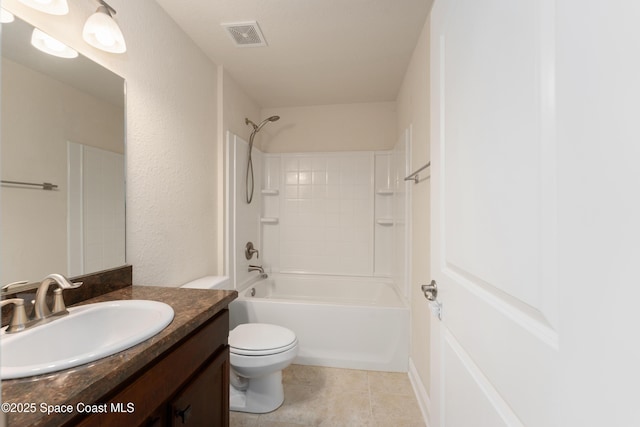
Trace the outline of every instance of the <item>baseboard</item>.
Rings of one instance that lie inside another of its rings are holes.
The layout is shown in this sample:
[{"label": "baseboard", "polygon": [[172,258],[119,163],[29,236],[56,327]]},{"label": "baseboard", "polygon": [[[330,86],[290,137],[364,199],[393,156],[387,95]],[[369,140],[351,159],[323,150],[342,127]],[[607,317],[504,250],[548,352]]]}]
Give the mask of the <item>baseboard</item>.
[{"label": "baseboard", "polygon": [[430,399],[425,386],[422,381],[413,362],[411,358],[409,358],[409,368],[408,375],[421,411],[423,416],[424,421],[427,427],[431,426],[430,425]]}]

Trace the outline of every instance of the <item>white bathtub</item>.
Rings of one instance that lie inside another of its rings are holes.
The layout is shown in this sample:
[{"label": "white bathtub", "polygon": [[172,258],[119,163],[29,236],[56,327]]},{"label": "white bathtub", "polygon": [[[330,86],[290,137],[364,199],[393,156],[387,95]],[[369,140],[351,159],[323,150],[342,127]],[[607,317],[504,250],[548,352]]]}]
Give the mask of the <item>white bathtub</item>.
[{"label": "white bathtub", "polygon": [[407,372],[408,366],[409,338],[409,310],[395,290],[392,284],[379,279],[353,277],[281,274],[272,274],[267,279],[251,282],[239,292],[239,298],[231,304],[231,327],[248,322],[272,323],[286,327],[295,332],[299,341],[299,354],[294,363],[345,368]]}]

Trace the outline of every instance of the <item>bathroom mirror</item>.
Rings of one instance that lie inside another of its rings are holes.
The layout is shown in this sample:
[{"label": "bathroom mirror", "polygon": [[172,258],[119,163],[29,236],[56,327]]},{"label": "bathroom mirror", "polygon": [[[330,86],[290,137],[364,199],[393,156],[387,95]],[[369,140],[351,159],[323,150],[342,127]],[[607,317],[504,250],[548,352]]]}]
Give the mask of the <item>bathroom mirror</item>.
[{"label": "bathroom mirror", "polygon": [[125,118],[124,79],[81,55],[71,59],[55,57],[35,49],[30,42],[34,27],[17,17],[14,22],[2,23],[0,174],[2,181],[0,197],[0,285],[20,280],[37,281],[55,271],[71,277],[125,265],[125,201],[124,150]]}]

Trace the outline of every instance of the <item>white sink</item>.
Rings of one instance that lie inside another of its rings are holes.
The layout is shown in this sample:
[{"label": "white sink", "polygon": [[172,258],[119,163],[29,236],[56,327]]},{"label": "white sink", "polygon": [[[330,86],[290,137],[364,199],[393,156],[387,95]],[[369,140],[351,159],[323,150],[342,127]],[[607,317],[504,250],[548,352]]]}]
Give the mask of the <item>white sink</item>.
[{"label": "white sink", "polygon": [[6,334],[4,327],[0,339],[0,378],[7,379],[27,377],[67,369],[97,360],[124,350],[144,341],[162,331],[172,320],[174,316],[173,308],[164,303],[145,300],[120,300],[122,301],[104,302],[69,308],[69,315],[18,333]]}]

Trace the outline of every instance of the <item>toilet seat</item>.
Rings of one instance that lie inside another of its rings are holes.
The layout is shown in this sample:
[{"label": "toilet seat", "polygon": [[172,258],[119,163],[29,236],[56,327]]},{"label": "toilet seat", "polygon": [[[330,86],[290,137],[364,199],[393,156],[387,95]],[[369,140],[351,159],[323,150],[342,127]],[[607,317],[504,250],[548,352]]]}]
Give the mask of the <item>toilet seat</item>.
[{"label": "toilet seat", "polygon": [[234,354],[249,356],[262,356],[280,353],[289,350],[297,345],[297,340],[295,335],[291,330],[277,325],[258,323],[240,324],[229,333],[229,340],[230,352]]}]

